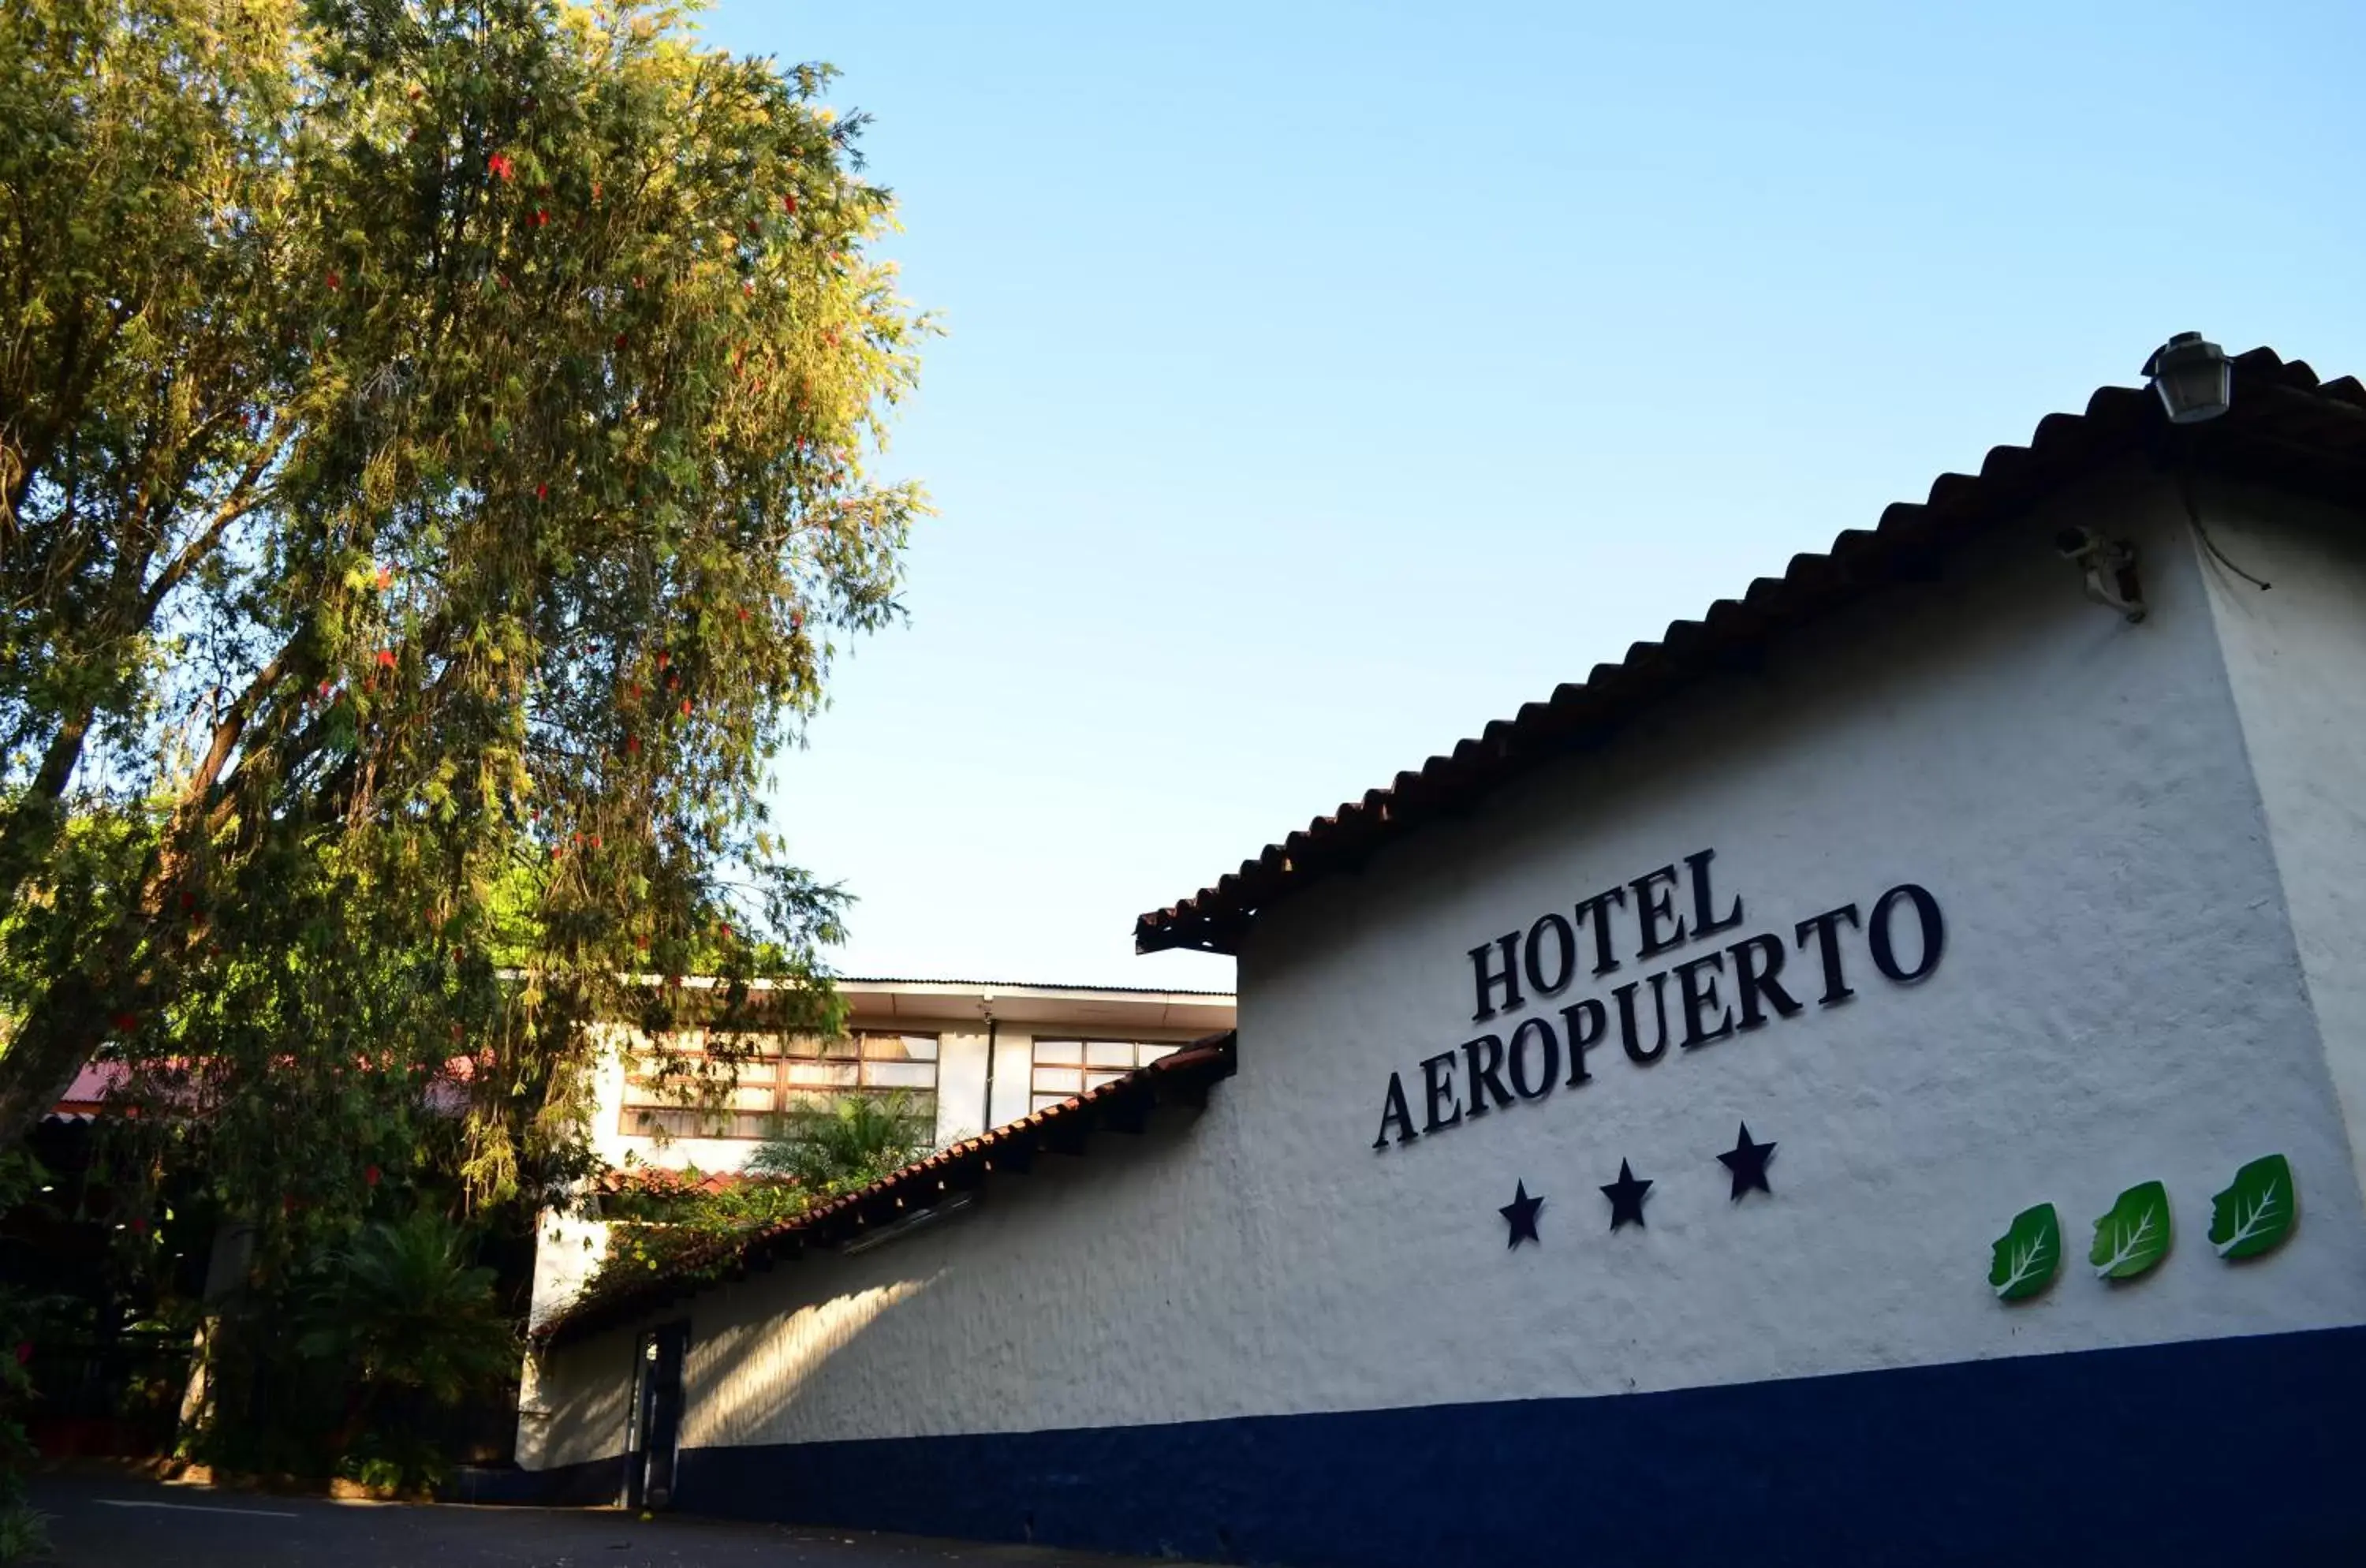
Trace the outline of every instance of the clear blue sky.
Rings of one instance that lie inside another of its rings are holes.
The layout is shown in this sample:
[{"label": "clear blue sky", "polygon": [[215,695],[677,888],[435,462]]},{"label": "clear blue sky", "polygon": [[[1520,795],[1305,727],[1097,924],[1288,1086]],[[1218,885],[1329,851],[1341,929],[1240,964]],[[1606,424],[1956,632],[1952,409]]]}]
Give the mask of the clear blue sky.
[{"label": "clear blue sky", "polygon": [[2148,349],[2180,328],[2307,358],[2326,376],[2366,371],[2366,123],[2358,115],[2366,6],[2205,4],[1914,6],[1054,5],[726,0],[705,21],[716,42],[843,68],[837,103],[874,112],[870,172],[901,197],[907,291],[946,319],[891,462],[929,483],[941,513],[913,541],[907,627],[867,641],[839,670],[835,705],[783,767],[778,803],[797,857],[858,894],[847,972],[1180,986],[1229,986],[1229,960],[1131,954],[1131,918],[1194,890],[1275,838],[1854,525],[2110,381],[2132,384]]}]

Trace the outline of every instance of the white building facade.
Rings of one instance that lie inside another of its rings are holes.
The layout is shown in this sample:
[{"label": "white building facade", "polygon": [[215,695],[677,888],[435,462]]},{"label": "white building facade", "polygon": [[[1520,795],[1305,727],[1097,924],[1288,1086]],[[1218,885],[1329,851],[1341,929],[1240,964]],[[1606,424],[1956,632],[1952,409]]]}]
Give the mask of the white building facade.
[{"label": "white building facade", "polygon": [[694,1510],[1234,1561],[1313,1565],[1610,1562],[2357,1562],[2366,1552],[2348,1434],[2366,1396],[2366,394],[2259,352],[2237,360],[2229,412],[2172,430],[2147,392],[2114,389],[1885,519],[1280,842],[1211,888],[1140,920],[1139,942],[1237,953],[1239,1031],[953,1155],[752,1254],[743,1278],[648,1292],[546,1337],[520,1459],[558,1491],[614,1495],[662,1448],[673,1501]]},{"label": "white building facade", "polygon": [[[931,1131],[933,1146],[947,1147],[1112,1080],[1234,1023],[1234,998],[1229,993],[962,980],[853,977],[833,983],[846,1022],[836,1035],[742,1034],[709,1066],[713,1036],[695,1025],[659,1040],[634,1028],[615,1027],[597,1067],[592,1143],[611,1171],[624,1177],[650,1169],[728,1178],[741,1171],[764,1135],[787,1119],[850,1095],[896,1096]],[[568,1309],[605,1255],[609,1224],[592,1212],[545,1214],[540,1224],[530,1325],[539,1325]],[[699,1084],[700,1066],[730,1081],[717,1095]]]}]

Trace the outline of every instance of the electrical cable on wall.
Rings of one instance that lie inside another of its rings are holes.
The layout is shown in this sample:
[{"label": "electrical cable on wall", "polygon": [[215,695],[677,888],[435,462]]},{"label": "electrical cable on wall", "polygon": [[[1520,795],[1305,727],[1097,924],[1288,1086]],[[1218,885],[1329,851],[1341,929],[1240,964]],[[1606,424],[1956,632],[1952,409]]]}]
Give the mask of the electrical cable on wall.
[{"label": "electrical cable on wall", "polygon": [[2269,582],[2248,572],[2231,560],[2215,542],[2203,524],[2193,496],[2190,472],[2181,463],[2175,469],[2179,491],[2191,525],[2207,552],[2229,571],[2264,592],[2271,588]]}]

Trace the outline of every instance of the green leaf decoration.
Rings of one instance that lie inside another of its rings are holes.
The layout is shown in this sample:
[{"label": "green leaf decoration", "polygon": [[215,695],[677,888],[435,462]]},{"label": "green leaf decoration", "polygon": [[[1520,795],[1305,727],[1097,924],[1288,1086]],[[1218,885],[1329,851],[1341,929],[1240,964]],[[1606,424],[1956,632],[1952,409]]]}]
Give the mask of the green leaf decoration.
[{"label": "green leaf decoration", "polygon": [[2278,1153],[2248,1163],[2236,1171],[2231,1187],[2214,1196],[2213,1220],[2207,1235],[2221,1258],[2235,1259],[2255,1257],[2274,1248],[2286,1238],[2297,1215],[2297,1191],[2285,1156]]},{"label": "green leaf decoration", "polygon": [[2061,1256],[2060,1229],[2056,1213],[2052,1203],[2041,1203],[2016,1214],[2006,1234],[1994,1243],[1994,1255],[1989,1280],[2000,1300],[2018,1301],[2038,1294],[2049,1285],[2058,1270]]},{"label": "green leaf decoration", "polygon": [[2154,1179],[2123,1191],[2110,1212],[2098,1219],[2090,1259],[2100,1278],[2125,1280],[2150,1271],[2167,1255],[2172,1240],[2172,1228],[2169,1199],[2163,1183]]}]

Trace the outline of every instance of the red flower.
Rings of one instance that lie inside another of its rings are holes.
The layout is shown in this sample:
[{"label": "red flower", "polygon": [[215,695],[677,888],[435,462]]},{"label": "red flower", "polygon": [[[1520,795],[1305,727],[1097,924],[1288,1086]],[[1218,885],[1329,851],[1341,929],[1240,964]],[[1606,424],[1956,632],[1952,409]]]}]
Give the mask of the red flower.
[{"label": "red flower", "polygon": [[326,276],[326,285],[332,290],[340,289],[342,283],[341,276],[336,271],[331,271]]},{"label": "red flower", "polygon": [[692,712],[692,703],[690,699],[684,698],[681,705],[681,713],[687,717]]},{"label": "red flower", "polygon": [[658,653],[656,659],[657,667],[661,670],[666,668],[670,661],[670,652],[661,649]]},{"label": "red flower", "polygon": [[377,664],[380,668],[393,669],[398,661],[395,653],[389,649],[379,649],[375,657]]},{"label": "red flower", "polygon": [[501,153],[494,152],[488,157],[488,168],[494,175],[506,182],[513,176],[513,165],[511,160]]},{"label": "red flower", "polygon": [[721,936],[727,940],[734,934],[729,921],[719,922],[719,930]]},{"label": "red flower", "polygon": [[133,1233],[140,1235],[145,1235],[149,1229],[149,1221],[143,1216],[135,1216],[130,1223]]},{"label": "red flower", "polygon": [[534,222],[536,227],[547,226],[548,219],[548,214],[546,209],[537,209],[534,216]]},{"label": "red flower", "polygon": [[131,1032],[139,1027],[140,1020],[136,1013],[126,1011],[120,1011],[114,1014],[111,1021],[114,1028],[118,1032],[126,1033]]},{"label": "red flower", "polygon": [[794,215],[797,209],[797,201],[794,194],[784,194],[782,199],[784,211]]},{"label": "red flower", "polygon": [[389,589],[393,580],[390,569],[380,565],[377,570],[377,586],[381,592]]},{"label": "red flower", "polygon": [[628,754],[637,755],[640,750],[640,743],[637,736],[628,736],[626,739],[626,750]]},{"label": "red flower", "polygon": [[32,1343],[28,1340],[18,1341],[15,1348],[15,1358],[19,1365],[28,1364],[33,1349]]},{"label": "red flower", "polygon": [[537,483],[535,490],[535,496],[538,501],[546,500],[547,495],[547,483]]},{"label": "red flower", "polygon": [[380,1184],[381,1173],[379,1168],[374,1164],[366,1167],[363,1176],[366,1185],[373,1188]]},{"label": "red flower", "polygon": [[625,349],[626,343],[626,334],[621,332],[615,335],[614,347],[619,350]]}]

